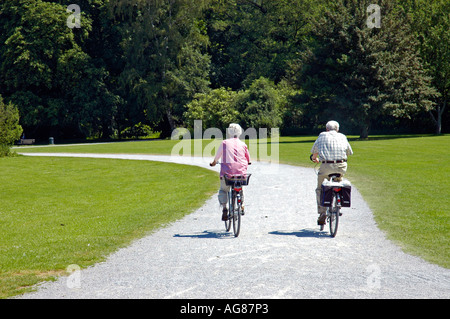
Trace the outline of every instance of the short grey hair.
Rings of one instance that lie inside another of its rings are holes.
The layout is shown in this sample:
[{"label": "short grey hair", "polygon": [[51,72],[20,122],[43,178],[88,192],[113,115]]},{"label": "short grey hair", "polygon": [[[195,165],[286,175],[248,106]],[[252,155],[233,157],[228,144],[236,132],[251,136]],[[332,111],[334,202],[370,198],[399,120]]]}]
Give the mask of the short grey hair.
[{"label": "short grey hair", "polygon": [[227,135],[230,137],[237,137],[239,138],[243,131],[240,125],[235,123],[231,123],[227,129]]},{"label": "short grey hair", "polygon": [[327,121],[326,128],[329,131],[335,130],[333,131],[339,131],[339,123],[335,121],[329,121],[328,123]]}]

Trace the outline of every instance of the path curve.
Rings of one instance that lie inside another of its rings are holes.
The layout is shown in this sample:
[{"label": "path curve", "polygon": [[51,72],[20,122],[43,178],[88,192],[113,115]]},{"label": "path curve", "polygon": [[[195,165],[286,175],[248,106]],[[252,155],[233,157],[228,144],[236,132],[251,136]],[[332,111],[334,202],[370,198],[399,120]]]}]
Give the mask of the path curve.
[{"label": "path curve", "polygon": [[[197,211],[110,255],[106,261],[83,270],[79,274],[78,281],[74,283],[74,277],[61,277],[58,281],[41,284],[36,292],[25,294],[21,298],[224,298],[232,291],[235,298],[450,298],[450,270],[429,263],[419,258],[405,253],[397,246],[388,240],[375,224],[372,213],[356,188],[352,188],[352,208],[343,209],[343,215],[336,238],[330,238],[327,232],[320,232],[316,224],[315,189],[316,177],[314,169],[258,162],[249,167],[249,171],[252,175],[251,184],[246,189],[246,214],[243,218],[240,237],[236,238],[225,232],[216,196],[209,199]],[[208,160],[200,158],[144,155],[111,154],[21,153],[28,156],[55,156],[126,159],[159,161],[202,166],[209,169]]]}]

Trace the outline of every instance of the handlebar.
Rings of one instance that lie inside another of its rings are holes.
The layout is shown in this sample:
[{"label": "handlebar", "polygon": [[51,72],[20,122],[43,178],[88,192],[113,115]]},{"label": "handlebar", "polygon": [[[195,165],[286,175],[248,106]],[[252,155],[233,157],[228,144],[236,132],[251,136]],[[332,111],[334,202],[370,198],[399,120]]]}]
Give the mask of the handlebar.
[{"label": "handlebar", "polygon": [[[208,164],[212,167],[216,165],[212,165],[212,163],[210,163]],[[249,162],[248,161],[248,165],[251,165],[253,163]],[[220,164],[220,162],[215,163],[218,164]]]}]

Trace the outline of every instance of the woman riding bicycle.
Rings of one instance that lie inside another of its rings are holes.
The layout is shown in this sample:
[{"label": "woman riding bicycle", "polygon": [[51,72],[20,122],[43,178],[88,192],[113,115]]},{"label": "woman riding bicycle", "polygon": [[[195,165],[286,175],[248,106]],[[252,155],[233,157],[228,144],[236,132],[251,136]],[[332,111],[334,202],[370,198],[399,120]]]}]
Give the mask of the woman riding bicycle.
[{"label": "woman riding bicycle", "polygon": [[[210,164],[211,166],[215,166],[221,158],[220,183],[220,187],[218,197],[219,202],[222,207],[222,220],[227,221],[228,210],[226,206],[228,200],[227,195],[231,186],[227,186],[225,182],[224,175],[246,175],[248,166],[250,163],[250,155],[246,144],[239,139],[239,138],[242,133],[242,129],[239,124],[231,123],[227,129],[227,139],[223,141],[218,150],[214,159]],[[242,193],[241,201],[243,202],[243,195]]]}]

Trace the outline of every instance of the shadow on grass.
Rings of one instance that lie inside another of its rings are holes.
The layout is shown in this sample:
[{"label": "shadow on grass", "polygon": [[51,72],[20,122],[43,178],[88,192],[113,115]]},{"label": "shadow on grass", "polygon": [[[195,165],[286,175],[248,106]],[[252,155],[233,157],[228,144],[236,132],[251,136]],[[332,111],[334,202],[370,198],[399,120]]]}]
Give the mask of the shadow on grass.
[{"label": "shadow on grass", "polygon": [[352,137],[348,137],[349,142],[350,141],[371,141],[390,140],[396,139],[415,138],[430,137],[437,136],[441,136],[443,135],[429,134],[400,134],[398,135],[381,135],[369,136],[368,138]]},{"label": "shadow on grass", "polygon": [[[360,138],[359,136],[351,135],[346,134],[349,141],[369,141],[390,140],[397,139],[414,138],[442,136],[446,134],[439,135],[433,134],[403,134],[393,135],[395,134],[389,135],[374,135],[367,138]],[[291,140],[283,140],[283,136],[281,136],[279,141],[272,143],[269,139],[267,142],[268,145],[273,144],[313,144],[316,140],[319,134],[313,136],[285,136],[293,139]]]}]

